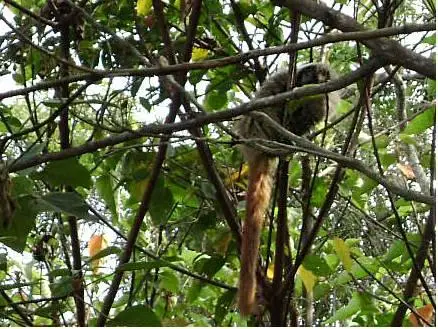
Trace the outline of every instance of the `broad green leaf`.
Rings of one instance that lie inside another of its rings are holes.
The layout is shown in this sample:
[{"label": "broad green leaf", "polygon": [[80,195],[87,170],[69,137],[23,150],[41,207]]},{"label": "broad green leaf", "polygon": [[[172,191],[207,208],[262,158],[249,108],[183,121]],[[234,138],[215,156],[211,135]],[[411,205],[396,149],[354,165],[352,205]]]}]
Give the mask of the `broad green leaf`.
[{"label": "broad green leaf", "polygon": [[191,70],[189,74],[189,82],[194,85],[200,82],[204,76],[205,76],[206,72],[205,70]]},{"label": "broad green leaf", "polygon": [[350,249],[348,246],[342,239],[338,238],[334,238],[333,241],[335,250],[337,255],[340,259],[343,265],[347,271],[351,271],[352,265],[352,261],[350,253]]},{"label": "broad green leaf", "polygon": [[51,162],[46,166],[42,172],[31,174],[34,178],[43,180],[54,186],[65,185],[75,187],[81,186],[87,188],[91,186],[91,177],[88,170],[83,166],[79,162],[76,158],[70,158],[65,160],[55,161]]},{"label": "broad green leaf", "polygon": [[53,192],[45,194],[40,199],[53,211],[66,213],[66,214],[82,218],[86,218],[89,217],[88,212],[89,207],[86,203],[77,193],[71,192]]},{"label": "broad green leaf", "polygon": [[323,299],[329,295],[331,288],[331,287],[328,283],[322,282],[323,283],[319,283],[314,287],[313,292],[314,300],[319,300]]},{"label": "broad green leaf", "polygon": [[[39,154],[43,151],[46,146],[46,143],[39,143],[32,146],[24,152],[22,156],[18,159],[16,163],[19,164],[25,162]],[[38,167],[30,167],[32,168],[25,169],[21,171],[20,170],[20,174],[28,174],[35,171]]]},{"label": "broad green leaf", "polygon": [[396,163],[398,159],[396,155],[391,153],[388,153],[385,148],[385,150],[379,150],[379,157],[383,167],[384,167],[384,169],[388,168],[390,165]]},{"label": "broad green leaf", "polygon": [[324,179],[316,176],[314,188],[312,192],[311,205],[320,208],[322,205],[327,195],[328,187],[329,189],[328,183],[329,182]]},{"label": "broad green leaf", "polygon": [[400,256],[405,252],[406,252],[406,248],[404,242],[401,240],[395,240],[390,246],[388,251],[387,252],[384,257],[385,262],[387,261],[391,261]]},{"label": "broad green leaf", "polygon": [[160,271],[160,275],[159,286],[162,289],[167,290],[176,294],[180,292],[180,285],[178,277],[174,274],[174,272],[168,270]]},{"label": "broad green leaf", "polygon": [[383,149],[386,148],[389,144],[391,140],[390,140],[389,136],[385,135],[382,135],[375,138],[376,147],[379,149]]},{"label": "broad green leaf", "polygon": [[434,32],[433,34],[429,36],[424,38],[423,41],[423,42],[428,44],[431,45],[435,45],[436,43],[436,35]]},{"label": "broad green leaf", "polygon": [[128,308],[117,314],[115,318],[108,321],[106,326],[117,326],[140,327],[161,327],[161,321],[149,306],[145,305],[136,305]]},{"label": "broad green leaf", "polygon": [[367,312],[371,310],[375,312],[375,308],[373,304],[371,299],[366,297],[365,295],[357,292],[354,292],[351,299],[347,305],[337,310],[334,315],[327,320],[322,323],[324,324],[328,324],[332,323],[336,321],[341,321],[346,320],[350,318],[354,315],[359,312]]},{"label": "broad green leaf", "polygon": [[65,296],[73,292],[73,281],[72,277],[68,276],[64,276],[49,285],[52,293],[52,296],[59,296],[57,297]]},{"label": "broad green leaf", "polygon": [[49,272],[49,275],[51,278],[62,277],[70,276],[71,275],[71,271],[67,268],[59,268],[61,269],[56,269]]},{"label": "broad green leaf", "polygon": [[[351,275],[357,279],[362,279],[369,276],[368,272],[373,274],[377,272],[379,267],[376,260],[372,258],[368,257],[361,257],[356,260],[362,264],[354,263],[351,268],[351,271],[343,271],[335,280],[335,284],[340,286],[344,285],[352,280]],[[366,270],[363,269],[365,266]]]},{"label": "broad green leaf", "polygon": [[17,206],[11,221],[10,226],[6,228],[0,225],[0,237],[4,238],[1,242],[7,246],[20,253],[23,252],[26,245],[27,238],[30,232],[35,226],[35,218],[38,213],[39,203],[37,199],[29,196],[25,196],[16,200]]},{"label": "broad green leaf", "polygon": [[230,307],[235,297],[236,291],[234,290],[228,290],[219,297],[216,304],[215,309],[215,313],[214,318],[215,316],[216,324],[217,326],[221,326],[222,322],[226,315],[230,310]]},{"label": "broad green leaf", "polygon": [[351,103],[345,100],[341,99],[338,103],[336,107],[336,112],[339,114],[344,114],[348,112],[351,108]]},{"label": "broad green leaf", "polygon": [[327,264],[331,269],[333,271],[337,268],[340,262],[340,259],[334,254],[327,254],[329,255],[325,255],[324,258]]},{"label": "broad green leaf", "polygon": [[399,136],[400,139],[403,143],[411,145],[417,145],[417,139],[412,135],[404,133],[400,133]]},{"label": "broad green leaf", "polygon": [[228,103],[227,93],[223,93],[218,90],[211,90],[206,96],[204,104],[206,110],[211,111],[215,111],[224,108]]},{"label": "broad green leaf", "polygon": [[358,295],[358,293],[353,293],[352,299],[351,299],[347,305],[335,311],[335,314],[325,321],[322,323],[326,325],[332,323],[336,321],[340,321],[348,319],[361,310],[361,304],[360,299]]},{"label": "broad green leaf", "polygon": [[17,198],[21,197],[25,195],[29,195],[33,193],[34,183],[34,181],[25,176],[19,175],[20,176],[11,177],[11,181],[12,185],[11,193],[13,198]]},{"label": "broad green leaf", "polygon": [[211,278],[222,268],[225,263],[225,258],[221,256],[213,256],[209,258],[202,258],[197,261],[194,266],[195,266],[195,270]]},{"label": "broad green leaf", "polygon": [[164,185],[164,179],[160,178],[155,186],[149,208],[149,212],[153,221],[155,225],[165,224],[168,220],[174,205],[174,200],[173,195],[169,188]]},{"label": "broad green leaf", "polygon": [[322,276],[328,276],[332,271],[325,260],[319,256],[317,255],[307,255],[304,260],[303,262],[303,266],[308,270],[312,271],[315,275]]},{"label": "broad green leaf", "polygon": [[435,114],[435,108],[429,108],[424,112],[420,114],[413,119],[408,123],[406,127],[403,131],[404,134],[415,135],[419,134],[423,132],[427,129],[433,126],[434,122]]},{"label": "broad green leaf", "polygon": [[111,176],[109,174],[106,174],[102,175],[96,179],[96,184],[95,184],[97,191],[102,198],[105,202],[106,207],[107,206],[111,213],[113,217],[113,222],[118,219],[116,205],[115,197],[115,193],[113,185]]},{"label": "broad green leaf", "polygon": [[199,296],[203,287],[204,287],[204,284],[198,280],[194,280],[191,285],[187,292],[187,303],[193,303]]}]

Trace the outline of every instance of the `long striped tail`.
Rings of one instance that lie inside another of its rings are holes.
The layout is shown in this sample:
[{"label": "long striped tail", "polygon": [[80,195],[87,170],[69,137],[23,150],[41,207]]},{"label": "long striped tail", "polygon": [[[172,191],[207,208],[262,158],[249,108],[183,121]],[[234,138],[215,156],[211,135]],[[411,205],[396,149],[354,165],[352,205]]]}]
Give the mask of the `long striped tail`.
[{"label": "long striped tail", "polygon": [[246,199],[246,218],[243,227],[241,253],[241,265],[239,289],[239,306],[240,312],[243,316],[247,316],[254,312],[257,281],[256,278],[256,269],[257,269],[260,240],[260,236],[263,225],[265,213],[269,203],[272,187],[272,159],[261,154],[249,163],[249,172],[248,187]]}]

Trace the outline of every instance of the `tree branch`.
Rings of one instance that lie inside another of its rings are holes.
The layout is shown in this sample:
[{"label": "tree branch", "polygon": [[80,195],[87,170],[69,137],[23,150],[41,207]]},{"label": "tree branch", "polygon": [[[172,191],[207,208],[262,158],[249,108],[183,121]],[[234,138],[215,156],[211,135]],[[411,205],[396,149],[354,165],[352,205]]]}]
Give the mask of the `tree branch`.
[{"label": "tree branch", "polygon": [[[372,50],[374,54],[379,56],[384,60],[390,63],[396,64],[420,73],[432,79],[436,79],[436,67],[433,60],[419,55],[404,47],[394,40],[380,38],[373,40],[362,40],[361,42]],[[366,31],[365,27],[349,16],[332,9],[322,3],[308,0],[273,0],[272,2],[277,5],[286,7],[292,10],[298,8],[300,12],[307,16],[321,21],[327,25],[345,32],[360,31]]]}]

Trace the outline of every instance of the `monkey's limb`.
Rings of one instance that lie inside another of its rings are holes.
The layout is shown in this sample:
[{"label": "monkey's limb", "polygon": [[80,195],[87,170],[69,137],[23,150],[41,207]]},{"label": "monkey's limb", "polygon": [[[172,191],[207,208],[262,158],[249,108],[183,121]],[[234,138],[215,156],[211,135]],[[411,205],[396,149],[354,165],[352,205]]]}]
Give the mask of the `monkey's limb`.
[{"label": "monkey's limb", "polygon": [[257,282],[256,279],[256,272],[258,260],[258,253],[260,242],[260,236],[263,225],[265,212],[268,206],[271,194],[272,184],[272,173],[275,166],[275,160],[262,154],[258,154],[249,160],[249,174],[246,207],[246,218],[243,227],[241,253],[241,264],[239,294],[239,308],[242,315],[247,316],[255,311],[255,299]]}]

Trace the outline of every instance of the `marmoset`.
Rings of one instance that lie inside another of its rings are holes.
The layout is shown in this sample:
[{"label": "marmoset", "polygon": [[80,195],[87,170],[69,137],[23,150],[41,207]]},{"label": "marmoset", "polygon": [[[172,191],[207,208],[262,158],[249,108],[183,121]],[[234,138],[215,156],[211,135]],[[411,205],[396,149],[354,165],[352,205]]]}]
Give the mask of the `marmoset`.
[{"label": "marmoset", "polygon": [[[273,175],[277,165],[276,157],[247,146],[241,144],[240,149],[249,167],[249,174],[246,198],[246,217],[243,225],[241,253],[241,267],[239,289],[239,308],[242,315],[249,315],[255,311],[256,279],[256,274],[260,236],[263,225],[265,213],[269,204],[273,182]],[[316,123],[332,116],[339,98],[337,91],[327,94],[312,96],[308,98],[267,107],[259,110],[265,113],[274,120],[296,135],[302,135],[308,132]],[[260,138],[270,140],[279,141],[279,134],[267,124],[250,116],[246,115],[241,117],[237,123],[235,129],[240,136],[246,138]],[[299,87],[305,85],[322,83],[334,78],[335,74],[328,65],[320,63],[310,63],[297,69],[295,86]],[[275,95],[287,91],[288,87],[288,71],[284,70],[275,74],[266,81],[255,94],[255,99]]]}]

